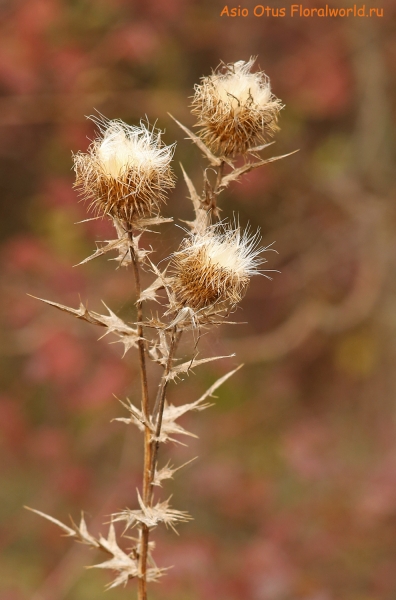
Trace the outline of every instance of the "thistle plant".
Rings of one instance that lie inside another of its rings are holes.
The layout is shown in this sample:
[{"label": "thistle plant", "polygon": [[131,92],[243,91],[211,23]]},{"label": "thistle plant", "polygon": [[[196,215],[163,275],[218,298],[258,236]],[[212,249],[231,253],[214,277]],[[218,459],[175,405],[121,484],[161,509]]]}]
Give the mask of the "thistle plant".
[{"label": "thistle plant", "polygon": [[[141,487],[132,506],[111,515],[107,536],[94,536],[89,531],[83,515],[79,523],[66,524],[35,509],[30,509],[57,525],[69,536],[106,554],[107,560],[93,566],[115,572],[115,577],[108,588],[125,585],[132,579],[137,579],[139,600],[147,600],[147,584],[162,577],[169,566],[159,567],[154,561],[152,533],[161,524],[174,529],[191,518],[187,512],[172,508],[169,499],[160,499],[162,481],[171,478],[182,466],[161,465],[160,444],[179,441],[180,436],[192,435],[179,424],[178,419],[187,412],[207,409],[214,391],[239,369],[235,368],[219,379],[196,401],[179,406],[172,405],[168,399],[168,384],[201,364],[226,357],[218,356],[198,358],[199,332],[230,321],[230,315],[246,293],[250,278],[255,275],[269,276],[262,267],[267,262],[263,254],[272,247],[260,247],[260,235],[242,229],[237,218],[220,220],[218,202],[221,192],[245,173],[280,158],[261,159],[258,153],[268,146],[266,141],[277,129],[277,118],[282,105],[272,94],[268,77],[261,71],[252,71],[254,59],[221,66],[196,86],[192,104],[192,113],[197,116],[198,136],[176,121],[191,140],[197,145],[216,174],[214,182],[209,181],[208,168],[204,172],[203,190],[200,195],[182,167],[182,171],[194,209],[194,218],[186,224],[184,240],[169,257],[166,266],[154,264],[147,249],[141,245],[142,236],[150,228],[173,219],[161,217],[160,210],[176,180],[171,165],[176,144],[166,145],[162,139],[162,132],[142,122],[139,126],[130,126],[121,121],[93,117],[99,132],[87,151],[74,156],[77,189],[97,218],[109,218],[115,227],[115,239],[101,244],[82,264],[114,251],[120,267],[131,269],[134,278],[136,312],[132,322],[126,322],[109,309],[107,314],[95,313],[83,305],[73,308],[47,300],[42,301],[101,328],[117,337],[124,347],[124,355],[132,349],[137,349],[140,371],[141,401],[138,407],[128,399],[120,400],[125,414],[114,419],[134,427],[143,434],[144,460]],[[147,360],[158,364],[161,371],[155,395],[150,395],[147,374]],[[180,339],[189,332],[193,341],[191,354],[186,361],[178,357]],[[152,274],[153,281],[147,289],[141,290],[141,270]],[[154,301],[161,306],[155,318],[145,305]],[[120,521],[123,526],[122,533],[117,535],[115,525]],[[131,538],[131,528],[137,534]]]}]

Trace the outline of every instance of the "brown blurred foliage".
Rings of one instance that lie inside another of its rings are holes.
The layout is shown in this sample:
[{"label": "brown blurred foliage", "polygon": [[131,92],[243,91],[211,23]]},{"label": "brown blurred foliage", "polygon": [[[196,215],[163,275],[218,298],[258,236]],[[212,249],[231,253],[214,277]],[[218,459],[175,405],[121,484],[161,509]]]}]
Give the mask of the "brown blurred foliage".
[{"label": "brown blurred foliage", "polygon": [[[223,3],[206,0],[28,0],[3,0],[0,5],[0,78],[1,292],[2,306],[0,426],[1,471],[0,594],[2,600],[83,600],[100,597],[107,577],[81,569],[94,559],[85,548],[59,537],[58,529],[22,510],[24,503],[61,518],[87,510],[93,529],[102,527],[102,516],[129,503],[140,480],[141,439],[110,419],[121,412],[113,395],[138,397],[134,351],[121,360],[122,348],[96,339],[97,332],[31,299],[27,293],[76,306],[80,297],[97,311],[102,300],[129,319],[133,318],[132,282],[106,259],[73,269],[109,232],[103,220],[73,225],[87,216],[72,189],[71,151],[85,150],[94,129],[83,117],[97,109],[108,117],[134,123],[145,116],[166,130],[166,144],[178,139],[177,155],[198,185],[202,177],[203,159],[167,115],[167,110],[192,127],[188,105],[194,83],[218,64],[258,56],[258,63],[270,75],[274,92],[285,102],[275,154],[301,149],[297,155],[254,172],[223,194],[224,215],[239,210],[242,223],[261,227],[264,242],[277,241],[270,267],[281,271],[272,282],[256,277],[236,317],[247,324],[215,331],[202,345],[223,355],[234,351],[245,366],[220,392],[216,407],[192,417],[189,427],[200,436],[189,448],[169,447],[166,455],[176,464],[200,455],[170,487],[178,507],[191,511],[196,521],[180,527],[180,539],[165,531],[158,539],[158,563],[176,565],[162,583],[152,588],[152,599],[180,600],[393,600],[396,596],[396,356],[395,193],[396,7],[392,0],[382,0],[383,19],[219,18]],[[196,396],[231,364],[209,366],[171,389],[174,404]],[[165,213],[188,219],[192,215],[178,168],[180,180]],[[180,238],[180,229],[164,226],[160,256],[167,256]],[[108,592],[107,598],[132,598],[133,586]]]}]

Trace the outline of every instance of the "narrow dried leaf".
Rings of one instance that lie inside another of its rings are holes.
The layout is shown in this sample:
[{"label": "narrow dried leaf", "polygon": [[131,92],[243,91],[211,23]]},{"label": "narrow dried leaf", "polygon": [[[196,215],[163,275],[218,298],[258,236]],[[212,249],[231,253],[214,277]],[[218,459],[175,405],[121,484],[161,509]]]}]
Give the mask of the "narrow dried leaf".
[{"label": "narrow dried leaf", "polygon": [[[118,256],[114,260],[120,263],[120,266],[127,266],[131,264],[130,250],[133,248],[140,262],[144,262],[145,258],[152,251],[139,248],[139,242],[141,234],[130,239],[128,233],[120,222],[114,218],[113,223],[117,233],[118,238],[115,240],[106,240],[103,246],[99,247],[94,253],[76,265],[76,266],[80,266],[113,250],[118,250]],[[149,218],[143,221],[156,221],[151,224],[155,224],[158,222],[169,221],[169,219],[156,218],[151,220]],[[143,226],[138,229],[144,229]]]},{"label": "narrow dried leaf", "polygon": [[175,317],[167,327],[168,330],[173,329],[177,324],[179,329],[182,328],[197,328],[197,312],[190,307],[182,307],[177,313]]},{"label": "narrow dried leaf", "polygon": [[169,115],[176,123],[188,136],[192,140],[208,159],[213,166],[220,166],[223,160],[217,157],[216,157],[202,141],[199,137],[192,132],[169,113]]},{"label": "narrow dried leaf", "polygon": [[186,466],[198,458],[196,457],[175,468],[173,466],[169,466],[169,463],[164,467],[158,471],[156,469],[154,477],[153,484],[157,486],[162,487],[162,481],[168,479],[173,479],[174,473]]},{"label": "narrow dried leaf", "polygon": [[238,179],[242,175],[254,169],[262,166],[269,163],[285,158],[294,154],[300,150],[296,150],[292,152],[284,155],[273,157],[252,163],[249,163],[235,170],[231,173],[223,177],[220,187],[220,189],[224,189],[232,182]]},{"label": "narrow dried leaf", "polygon": [[[211,403],[205,402],[206,398],[213,394],[213,392],[238,370],[242,365],[228,373],[216,381],[197,401],[178,406],[170,405],[172,404],[166,405],[163,412],[161,433],[159,437],[152,436],[152,440],[158,441],[162,443],[169,441],[180,443],[182,443],[173,437],[175,435],[185,435],[193,437],[197,437],[195,435],[185,429],[177,423],[175,421],[189,411],[199,411],[204,410],[212,405]],[[150,427],[152,431],[156,428],[152,425]]]},{"label": "narrow dried leaf", "polygon": [[30,296],[52,306],[77,318],[99,326],[105,327],[107,330],[104,334],[112,333],[121,339],[117,340],[124,344],[124,355],[131,348],[136,346],[139,338],[137,331],[128,325],[113,312],[103,303],[110,315],[102,315],[93,311],[89,311],[81,302],[79,309],[74,309],[64,305],[54,302],[33,296]]},{"label": "narrow dried leaf", "polygon": [[127,237],[125,239],[123,238],[115,240],[106,241],[105,245],[99,248],[91,255],[76,265],[76,266],[80,266],[111,251],[115,250],[119,250],[120,256],[122,253],[125,255],[125,259],[127,259],[128,251],[128,242]]},{"label": "narrow dried leaf", "polygon": [[147,569],[147,574],[146,572],[148,582],[156,582],[172,567],[160,568],[156,567],[152,567],[152,568]]},{"label": "narrow dried leaf", "polygon": [[73,537],[77,535],[77,532],[60,521],[49,515],[40,511],[27,506],[25,506],[26,509],[37,514],[42,517],[55,524],[63,530],[67,535],[68,536]]},{"label": "narrow dried leaf", "polygon": [[267,143],[254,147],[248,149],[247,152],[250,153],[255,153],[259,152],[275,143],[275,141],[274,141]]},{"label": "narrow dried leaf", "polygon": [[192,201],[194,209],[196,213],[201,209],[201,199],[196,191],[195,187],[191,180],[187,174],[182,164],[183,163],[179,163],[182,170],[183,175],[189,192],[191,201]]},{"label": "narrow dried leaf", "polygon": [[198,404],[202,402],[207,398],[210,396],[212,396],[213,392],[217,389],[228,379],[240,369],[244,365],[239,365],[237,368],[231,371],[220,378],[195,402],[198,403]]},{"label": "narrow dried leaf", "polygon": [[143,218],[138,220],[135,225],[138,229],[144,229],[144,230],[148,227],[160,224],[173,222],[173,218],[168,218],[157,216],[159,217],[147,218]]},{"label": "narrow dried leaf", "polygon": [[163,421],[160,434],[160,435],[156,437],[155,433],[151,436],[151,440],[156,442],[165,443],[169,441],[176,443],[180,445],[185,445],[179,440],[172,437],[175,435],[182,435],[197,438],[197,436],[183,428],[182,426],[172,420]]},{"label": "narrow dried leaf", "polygon": [[188,373],[192,369],[197,366],[205,363],[221,359],[234,357],[235,354],[225,356],[211,357],[197,360],[193,359],[189,361],[173,367],[167,377],[167,380],[171,380],[183,373]]},{"label": "narrow dried leaf", "polygon": [[173,422],[189,411],[200,411],[210,407],[213,404],[207,403],[204,404],[200,399],[192,403],[188,403],[180,406],[168,405],[164,410],[163,421],[169,423]]},{"label": "narrow dried leaf", "polygon": [[195,220],[190,222],[191,221],[185,221],[192,231],[196,233],[203,233],[206,229],[209,223],[209,216],[207,210],[203,209],[201,199],[196,191],[194,186],[191,180],[188,176],[184,169],[183,165],[180,163],[182,171],[190,196],[191,201],[192,201],[195,213]]}]

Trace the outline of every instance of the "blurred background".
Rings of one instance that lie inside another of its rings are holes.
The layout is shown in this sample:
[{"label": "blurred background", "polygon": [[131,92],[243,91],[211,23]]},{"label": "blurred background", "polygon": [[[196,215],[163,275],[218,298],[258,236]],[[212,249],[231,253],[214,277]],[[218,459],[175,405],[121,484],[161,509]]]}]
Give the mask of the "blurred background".
[{"label": "blurred background", "polygon": [[[269,254],[269,268],[281,270],[271,281],[255,277],[236,317],[245,325],[221,327],[202,340],[202,353],[236,353],[236,358],[203,367],[170,390],[169,398],[174,404],[195,400],[217,378],[241,362],[246,366],[220,389],[215,407],[188,417],[183,424],[199,436],[187,446],[166,447],[162,458],[178,464],[199,456],[165,488],[175,508],[188,510],[196,520],[179,527],[180,534],[156,530],[158,565],[175,565],[161,583],[152,585],[151,600],[394,600],[396,596],[396,291],[395,201],[396,3],[383,0],[384,18],[219,18],[223,2],[204,0],[2,0],[0,4],[0,188],[1,284],[0,507],[0,596],[2,600],[89,600],[102,597],[110,573],[82,569],[100,558],[84,547],[60,536],[59,529],[22,509],[24,503],[64,520],[85,510],[93,532],[103,531],[109,512],[134,504],[140,479],[141,439],[135,430],[109,420],[124,413],[114,395],[138,401],[139,390],[134,350],[122,360],[122,346],[98,341],[99,331],[30,298],[27,293],[77,307],[80,299],[99,312],[102,300],[129,321],[134,319],[132,276],[104,257],[81,267],[72,267],[95,250],[95,242],[111,238],[112,232],[103,220],[74,225],[88,216],[72,188],[71,153],[86,149],[94,134],[93,124],[84,118],[96,109],[108,117],[135,123],[146,116],[164,130],[166,144],[178,140],[174,166],[180,181],[164,212],[188,220],[192,214],[178,164],[181,160],[199,190],[205,161],[167,115],[168,111],[191,128],[194,122],[188,108],[194,84],[219,64],[258,56],[257,64],[270,76],[274,93],[286,103],[275,144],[267,156],[301,149],[296,155],[252,172],[220,197],[225,216],[239,211],[241,223],[261,228],[264,243],[274,242],[279,254]],[[169,255],[179,241],[182,231],[167,223],[159,235],[146,236],[146,244],[163,244],[154,259]],[[108,600],[134,598],[135,586],[107,591]],[[280,0],[269,0],[269,6],[280,7]]]}]

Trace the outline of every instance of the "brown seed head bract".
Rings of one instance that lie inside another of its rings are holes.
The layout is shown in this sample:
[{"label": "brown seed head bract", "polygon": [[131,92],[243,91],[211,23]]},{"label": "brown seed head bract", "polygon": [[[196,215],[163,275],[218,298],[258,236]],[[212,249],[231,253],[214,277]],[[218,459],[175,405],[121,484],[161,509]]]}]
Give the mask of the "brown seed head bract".
[{"label": "brown seed head bract", "polygon": [[246,153],[251,148],[266,141],[279,129],[277,125],[278,115],[282,107],[281,101],[272,94],[269,79],[263,71],[250,72],[256,58],[251,58],[248,62],[242,61],[222,65],[211,75],[202,78],[202,83],[196,85],[192,105],[192,113],[198,117],[197,127],[200,127],[199,134],[205,143],[214,151],[224,156],[233,156]]},{"label": "brown seed head bract", "polygon": [[251,276],[259,273],[258,266],[266,261],[258,256],[265,248],[258,248],[259,234],[251,235],[246,231],[242,234],[238,226],[234,227],[221,223],[207,228],[203,234],[191,234],[183,240],[178,251],[173,254],[171,264],[172,288],[176,295],[178,306],[187,306],[197,310],[208,307],[214,304],[234,306],[241,300],[247,288]]},{"label": "brown seed head bract", "polygon": [[129,126],[121,120],[93,119],[99,128],[99,135],[91,144],[87,153],[78,152],[74,157],[74,167],[76,174],[75,186],[84,198],[91,200],[91,205],[97,212],[114,217],[129,224],[136,219],[158,213],[161,201],[165,201],[167,189],[174,187],[175,179],[170,165],[173,155],[175,145],[166,146],[162,143],[160,130],[150,129],[142,123],[138,126]]}]

